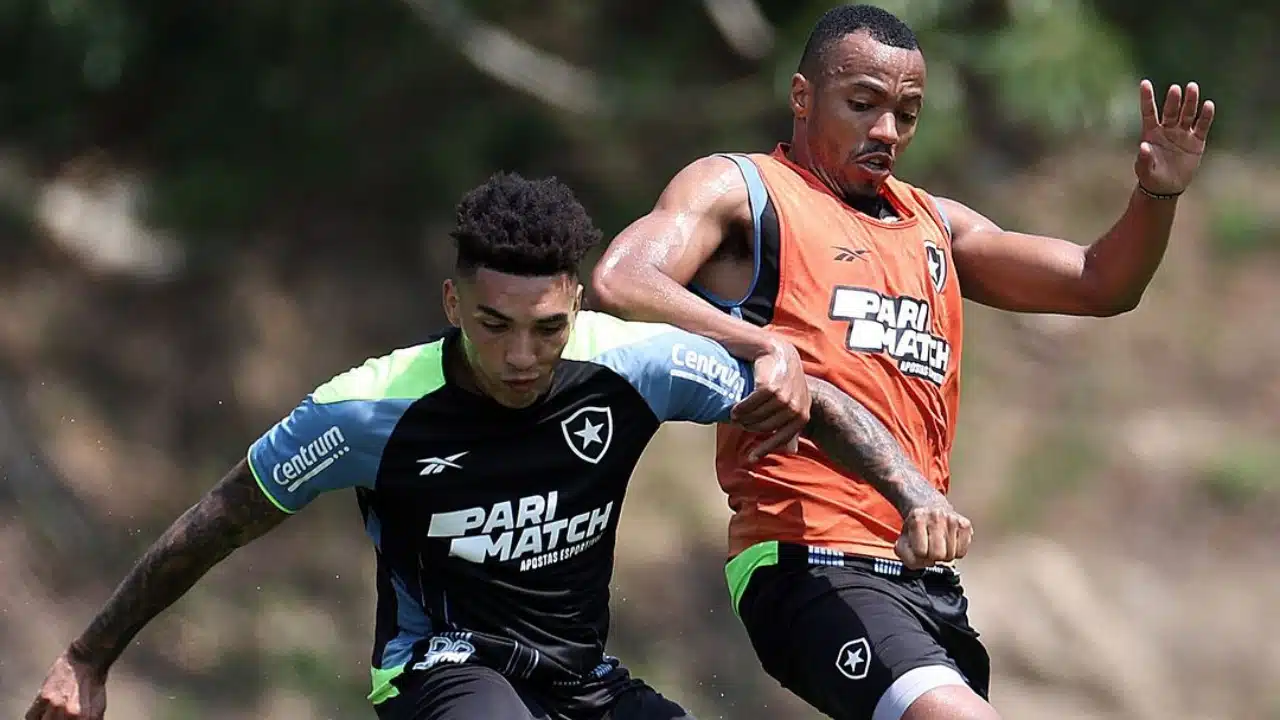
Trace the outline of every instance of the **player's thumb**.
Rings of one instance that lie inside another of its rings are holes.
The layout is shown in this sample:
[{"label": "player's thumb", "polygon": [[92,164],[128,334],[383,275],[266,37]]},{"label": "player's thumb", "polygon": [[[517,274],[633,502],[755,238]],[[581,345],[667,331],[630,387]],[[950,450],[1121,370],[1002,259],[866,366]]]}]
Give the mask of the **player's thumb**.
[{"label": "player's thumb", "polygon": [[1154,164],[1154,150],[1151,144],[1145,141],[1140,143],[1136,164],[1138,172],[1141,174],[1149,173],[1153,168]]}]

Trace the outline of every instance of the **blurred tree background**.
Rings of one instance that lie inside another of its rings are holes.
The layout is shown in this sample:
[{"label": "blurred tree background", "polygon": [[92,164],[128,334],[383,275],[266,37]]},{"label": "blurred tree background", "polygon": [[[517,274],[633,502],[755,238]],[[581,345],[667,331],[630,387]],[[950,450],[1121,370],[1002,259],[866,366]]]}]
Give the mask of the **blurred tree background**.
[{"label": "blurred tree background", "polygon": [[[680,166],[712,151],[767,149],[790,132],[784,93],[810,27],[831,2],[768,0],[627,3],[568,0],[232,0],[204,5],[146,0],[9,0],[0,6],[0,469],[0,675],[1,708],[16,716],[52,655],[74,634],[143,547],[303,392],[365,357],[416,341],[441,322],[437,287],[452,258],[446,233],[458,195],[498,169],[559,176],[575,188],[608,235],[643,213]],[[1180,242],[1138,317],[1105,323],[975,312],[956,492],[983,531],[973,581],[1015,717],[1168,717],[1233,708],[1232,717],[1280,717],[1275,655],[1256,655],[1245,630],[1238,645],[1221,644],[1221,684],[1190,645],[1228,632],[1218,623],[1180,636],[1174,617],[1193,623],[1221,605],[1246,618],[1280,595],[1275,565],[1262,590],[1193,598],[1144,574],[1190,566],[1226,567],[1208,548],[1234,542],[1233,528],[1252,523],[1274,533],[1279,340],[1269,320],[1280,184],[1272,168],[1280,142],[1280,96],[1271,74],[1280,64],[1280,9],[1259,0],[1189,0],[1177,6],[1137,0],[885,0],[918,31],[930,68],[923,126],[899,171],[905,179],[971,203],[1005,225],[1088,240],[1105,229],[1128,196],[1140,77],[1164,86],[1196,79],[1219,107],[1207,173],[1183,204]],[[371,629],[371,562],[349,497],[330,498],[229,563],[142,636],[112,680],[115,717],[372,717],[363,703]],[[720,567],[725,508],[710,475],[708,435],[684,428],[660,436],[667,461],[647,457],[624,519],[626,538],[617,585],[614,652],[707,718],[807,717],[757,667],[726,602]],[[1092,584],[1091,544],[1135,543],[1109,569],[1118,585]],[[1155,602],[1171,624],[1130,631],[1120,619]],[[1049,568],[1078,595],[1067,610],[1028,567]],[[1170,701],[1165,680],[1195,673],[1211,686]],[[1027,619],[1012,626],[1001,608],[1018,597]],[[1044,631],[1045,619],[1081,630],[1067,637]],[[1046,661],[1070,644],[1084,659]]]}]

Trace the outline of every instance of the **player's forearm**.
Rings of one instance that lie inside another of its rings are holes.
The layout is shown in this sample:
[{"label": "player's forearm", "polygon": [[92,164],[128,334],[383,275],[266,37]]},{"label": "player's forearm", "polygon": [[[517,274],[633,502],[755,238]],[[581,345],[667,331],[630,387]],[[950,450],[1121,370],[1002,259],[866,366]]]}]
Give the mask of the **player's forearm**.
[{"label": "player's forearm", "polygon": [[736,357],[750,361],[772,352],[779,342],[770,332],[719,310],[650,264],[632,259],[621,259],[598,266],[593,276],[592,294],[602,310],[632,321],[668,323],[687,331],[717,341]]},{"label": "player's forearm", "polygon": [[139,631],[152,619],[180,598],[211,568],[238,548],[275,526],[287,516],[272,505],[259,488],[243,461],[202,499],[175,521],[147,551],[118,587],[84,633],[71,644],[70,652],[74,658],[105,674]]},{"label": "player's forearm", "polygon": [[1095,288],[1099,307],[1119,313],[1136,307],[1162,261],[1168,242],[1176,210],[1177,198],[1161,199],[1151,198],[1135,187],[1126,210],[1114,226],[1086,251],[1084,273]]},{"label": "player's forearm", "polygon": [[808,380],[812,403],[811,415],[805,433],[821,450],[847,471],[863,479],[888,500],[904,518],[912,509],[947,501],[911,461],[891,433],[869,409],[829,383],[810,376]]}]

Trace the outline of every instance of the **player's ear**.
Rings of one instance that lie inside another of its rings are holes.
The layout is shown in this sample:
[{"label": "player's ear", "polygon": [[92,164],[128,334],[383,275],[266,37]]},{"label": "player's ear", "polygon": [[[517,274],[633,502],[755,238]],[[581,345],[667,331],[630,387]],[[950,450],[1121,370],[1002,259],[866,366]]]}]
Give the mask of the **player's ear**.
[{"label": "player's ear", "polygon": [[812,104],[812,86],[806,77],[800,73],[795,73],[792,77],[789,98],[789,103],[795,118],[800,119],[806,119]]},{"label": "player's ear", "polygon": [[572,311],[575,314],[583,308],[584,294],[584,287],[580,282],[576,286],[575,300],[573,304]]},{"label": "player's ear", "polygon": [[459,300],[457,290],[457,286],[452,279],[444,279],[442,286],[442,299],[444,311],[450,325],[461,328],[460,319]]}]

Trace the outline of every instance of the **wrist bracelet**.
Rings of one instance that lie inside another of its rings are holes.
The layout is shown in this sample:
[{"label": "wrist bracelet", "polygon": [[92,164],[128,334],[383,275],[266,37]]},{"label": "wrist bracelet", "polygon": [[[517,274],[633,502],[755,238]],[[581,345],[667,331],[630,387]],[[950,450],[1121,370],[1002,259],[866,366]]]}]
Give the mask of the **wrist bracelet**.
[{"label": "wrist bracelet", "polygon": [[1174,193],[1165,194],[1155,193],[1148,190],[1139,183],[1138,184],[1138,189],[1145,195],[1152,199],[1163,200],[1174,199],[1181,195],[1183,191],[1181,191]]}]

